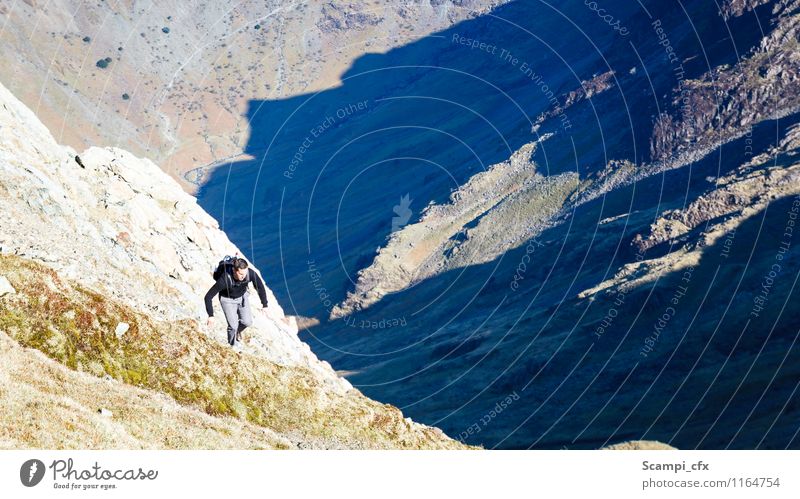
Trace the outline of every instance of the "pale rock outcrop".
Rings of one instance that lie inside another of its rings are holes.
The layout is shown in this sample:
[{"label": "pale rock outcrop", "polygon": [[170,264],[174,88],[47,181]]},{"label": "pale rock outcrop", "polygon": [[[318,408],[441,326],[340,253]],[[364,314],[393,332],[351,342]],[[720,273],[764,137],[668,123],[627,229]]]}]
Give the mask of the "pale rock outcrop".
[{"label": "pale rock outcrop", "polygon": [[[0,209],[4,215],[0,220],[0,252],[42,261],[65,277],[147,313],[155,319],[166,321],[193,319],[202,324],[206,318],[202,297],[213,282],[211,272],[222,256],[239,252],[209,214],[168,175],[152,162],[116,148],[90,148],[79,155],[70,148],[59,145],[33,113],[0,84]],[[245,332],[247,350],[282,365],[306,367],[319,374],[321,379],[336,391],[348,391],[352,385],[336,375],[327,363],[319,361],[306,344],[297,339],[297,323],[286,317],[272,292],[267,290],[269,306],[262,313],[255,291],[250,295],[255,310],[254,325]],[[215,326],[205,332],[220,341],[225,341],[225,320],[215,299]]]},{"label": "pale rock outcrop", "polygon": [[15,290],[6,277],[0,275],[0,297],[5,296],[3,295],[11,294],[15,293]]},{"label": "pale rock outcrop", "polygon": [[603,447],[601,450],[677,450],[676,448],[664,443],[658,441],[640,440],[633,440],[631,441],[627,441]]}]

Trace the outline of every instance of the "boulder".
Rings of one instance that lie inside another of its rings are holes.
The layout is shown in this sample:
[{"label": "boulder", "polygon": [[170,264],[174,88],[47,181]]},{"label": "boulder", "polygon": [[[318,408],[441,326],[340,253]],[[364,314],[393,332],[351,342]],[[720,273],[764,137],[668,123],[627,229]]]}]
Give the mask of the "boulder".
[{"label": "boulder", "polygon": [[130,325],[124,322],[121,322],[116,326],[115,330],[115,334],[117,338],[121,338],[129,329]]},{"label": "boulder", "polygon": [[6,277],[0,275],[0,297],[8,294],[12,294],[16,293],[16,291]]}]

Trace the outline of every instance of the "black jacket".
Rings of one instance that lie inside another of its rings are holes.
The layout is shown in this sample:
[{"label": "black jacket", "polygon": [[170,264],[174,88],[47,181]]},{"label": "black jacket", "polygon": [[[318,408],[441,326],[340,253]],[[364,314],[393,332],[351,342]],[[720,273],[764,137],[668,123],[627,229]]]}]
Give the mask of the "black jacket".
[{"label": "black jacket", "polygon": [[263,307],[267,307],[267,299],[265,286],[260,278],[252,269],[248,269],[248,275],[243,281],[237,281],[230,272],[224,272],[220,278],[209,290],[205,296],[205,306],[209,317],[213,317],[213,310],[212,299],[218,293],[222,296],[230,298],[241,298],[247,290],[251,281],[257,289],[260,300]]}]

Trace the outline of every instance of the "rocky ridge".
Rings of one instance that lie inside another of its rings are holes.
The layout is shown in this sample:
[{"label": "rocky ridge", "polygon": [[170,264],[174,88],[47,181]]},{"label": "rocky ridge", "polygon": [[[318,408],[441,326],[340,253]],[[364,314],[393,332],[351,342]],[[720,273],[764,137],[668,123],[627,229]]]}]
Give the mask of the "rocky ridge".
[{"label": "rocky ridge", "polygon": [[709,150],[747,133],[754,124],[767,119],[776,119],[796,112],[800,106],[800,57],[798,47],[800,32],[800,2],[775,3],[774,12],[776,24],[753,50],[732,67],[722,66],[706,73],[700,78],[683,80],[680,87],[675,90],[672,111],[662,113],[657,120],[651,137],[651,156],[655,162],[667,162],[679,165],[698,159],[698,151]]},{"label": "rocky ridge", "polygon": [[563,103],[556,106],[539,115],[534,123],[534,128],[546,120],[559,115],[566,109],[576,104],[614,87],[614,77],[615,73],[612,69],[608,71],[596,76],[589,80],[582,81],[580,87],[562,95],[558,102]]},{"label": "rocky ridge", "polygon": [[550,224],[560,211],[564,202],[578,185],[577,174],[545,176],[537,172],[536,165],[531,159],[539,143],[549,137],[544,136],[518,149],[507,161],[490,166],[486,171],[474,175],[468,182],[451,193],[449,203],[441,205],[432,204],[425,208],[418,222],[407,225],[394,232],[385,246],[380,248],[371,265],[359,272],[355,290],[349,293],[345,301],[332,309],[331,318],[338,318],[366,308],[380,300],[386,294],[408,288],[415,283],[443,272],[493,260],[505,251],[517,247]]},{"label": "rocky ridge", "polygon": [[702,255],[703,246],[710,246],[728,234],[735,233],[736,229],[750,218],[760,213],[776,200],[800,196],[800,163],[796,162],[800,151],[800,124],[789,128],[779,143],[766,152],[754,157],[731,173],[714,180],[714,187],[682,208],[662,210],[645,234],[636,234],[630,243],[640,255],[656,247],[669,245],[672,251],[666,255],[624,265],[612,278],[578,294],[578,298],[585,298],[602,291],[620,290],[626,292],[637,286],[655,281],[665,272],[675,271],[696,265]]}]

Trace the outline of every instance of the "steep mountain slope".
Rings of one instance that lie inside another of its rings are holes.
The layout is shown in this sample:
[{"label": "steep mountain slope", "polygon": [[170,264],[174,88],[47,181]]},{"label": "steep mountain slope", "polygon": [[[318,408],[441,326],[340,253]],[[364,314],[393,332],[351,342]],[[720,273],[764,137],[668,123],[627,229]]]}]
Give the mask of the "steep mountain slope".
[{"label": "steep mountain slope", "polygon": [[[793,228],[800,212],[800,148],[797,119],[776,144],[749,160],[740,157],[744,141],[731,142],[724,155],[738,166],[718,178],[716,157],[609,191],[602,197],[575,208],[566,222],[547,229],[524,245],[491,262],[447,272],[386,296],[368,308],[304,333],[314,350],[348,373],[348,379],[371,396],[391,401],[413,416],[444,428],[448,433],[488,447],[597,448],[612,439],[654,438],[680,448],[796,448],[797,393],[800,315],[796,305],[800,254]],[[510,395],[515,401],[492,419],[484,416]]]},{"label": "steep mountain slope", "polygon": [[[2,442],[7,446],[106,447],[253,447],[388,448],[462,448],[439,430],[414,423],[395,408],[367,399],[318,359],[297,337],[297,323],[286,317],[270,291],[270,305],[245,332],[246,353],[237,354],[224,344],[224,325],[218,309],[214,329],[201,328],[202,297],[211,282],[210,270],[221,255],[238,251],[216,224],[178,184],[151,162],[117,149],[91,148],[78,157],[71,148],[59,146],[34,114],[0,85],[0,231],[0,329],[3,358],[0,377],[8,381],[18,379],[22,363],[40,367],[42,371],[28,371],[19,382],[3,383],[0,395],[10,406],[2,414]],[[100,408],[112,411],[109,418],[94,415]],[[52,361],[13,343],[42,351]],[[15,419],[24,411],[26,424]]]},{"label": "steep mountain slope", "polygon": [[4,332],[0,332],[0,401],[3,407],[3,421],[0,427],[0,449],[40,448],[57,449],[121,448],[126,449],[153,448],[292,448],[294,443],[270,430],[233,417],[213,416],[198,409],[176,403],[171,397],[116,381],[72,370],[46,356],[37,350],[24,348]]},{"label": "steep mountain slope", "polygon": [[7,56],[0,70],[0,80],[38,115],[59,141],[80,150],[93,145],[114,145],[155,161],[181,182],[185,171],[241,152],[250,130],[244,112],[250,99],[283,98],[303,92],[313,92],[339,84],[340,76],[354,58],[368,52],[381,52],[490,9],[498,0],[388,2],[365,0],[351,2],[281,1],[187,1],[88,2],[80,0],[0,2],[0,47]]},{"label": "steep mountain slope", "polygon": [[[654,128],[651,140],[651,153],[654,160],[674,163],[690,161],[707,150],[748,133],[753,125],[767,119],[777,119],[800,111],[800,34],[800,1],[760,2],[770,4],[774,18],[768,32],[750,52],[743,54],[737,64],[715,67],[698,78],[682,80],[668,111],[660,113]],[[745,7],[740,6],[733,12],[738,12]]]}]

